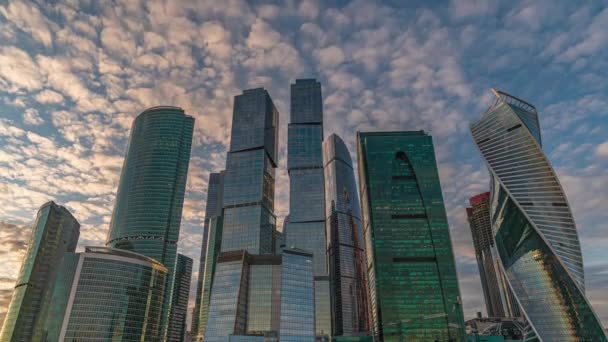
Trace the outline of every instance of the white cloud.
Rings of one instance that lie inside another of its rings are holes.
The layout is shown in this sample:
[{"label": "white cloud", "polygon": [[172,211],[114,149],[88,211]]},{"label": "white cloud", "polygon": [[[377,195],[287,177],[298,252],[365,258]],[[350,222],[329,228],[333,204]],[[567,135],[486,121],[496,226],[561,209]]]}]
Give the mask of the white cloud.
[{"label": "white cloud", "polygon": [[318,50],[315,55],[320,65],[320,69],[332,68],[344,62],[345,58],[344,53],[340,47],[334,45]]},{"label": "white cloud", "polygon": [[34,98],[38,102],[44,104],[58,104],[63,102],[64,101],[64,97],[59,93],[52,90],[46,89],[36,94]]},{"label": "white cloud", "polygon": [[24,111],[23,116],[23,122],[30,125],[40,125],[44,123],[44,121],[37,110],[33,108],[28,108]]},{"label": "white cloud", "polygon": [[274,30],[264,21],[260,19],[257,19],[251,27],[251,30],[247,39],[247,45],[251,48],[258,48],[267,49],[271,48],[275,46],[280,42],[281,36],[278,32]]},{"label": "white cloud", "polygon": [[0,77],[11,83],[18,89],[35,90],[41,88],[43,83],[41,75],[38,69],[38,66],[26,52],[18,48],[11,46],[0,47]]},{"label": "white cloud", "polygon": [[32,3],[27,3],[20,1],[12,1],[5,7],[0,5],[0,13],[3,15],[20,29],[32,35],[32,37],[45,46],[49,48],[52,44],[52,36],[46,17],[41,12],[36,4]]},{"label": "white cloud", "polygon": [[595,154],[599,157],[608,158],[608,141],[605,142],[600,144],[596,147]]}]

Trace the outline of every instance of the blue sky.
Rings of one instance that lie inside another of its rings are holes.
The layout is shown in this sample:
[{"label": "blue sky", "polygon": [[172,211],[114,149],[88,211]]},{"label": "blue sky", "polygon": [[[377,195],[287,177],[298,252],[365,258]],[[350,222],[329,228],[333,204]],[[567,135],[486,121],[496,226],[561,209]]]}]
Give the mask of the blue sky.
[{"label": "blue sky", "polygon": [[488,175],[470,136],[467,124],[480,115],[490,102],[489,87],[496,87],[532,102],[540,112],[544,148],[554,166],[569,198],[581,237],[586,273],[587,295],[606,326],[608,322],[608,174],[608,81],[608,9],[603,1],[540,0],[532,1],[459,0],[436,3],[428,1],[347,2],[283,1],[278,3],[231,0],[215,1],[127,1],[101,7],[96,1],[71,0],[52,5],[47,2],[0,1],[0,256],[5,266],[0,269],[0,318],[4,315],[38,206],[51,199],[68,207],[82,224],[79,247],[102,244],[105,240],[131,121],[144,108],[160,104],[180,106],[197,119],[179,247],[181,252],[195,259],[197,271],[208,173],[223,168],[231,124],[232,100],[243,89],[263,86],[268,89],[279,111],[281,152],[277,182],[277,211],[280,226],[289,206],[286,168],[286,126],[289,114],[289,85],[297,78],[318,78],[324,88],[325,134],[338,133],[354,152],[356,130],[425,130],[433,135],[467,317],[485,310],[465,210],[468,198],[487,189]]}]

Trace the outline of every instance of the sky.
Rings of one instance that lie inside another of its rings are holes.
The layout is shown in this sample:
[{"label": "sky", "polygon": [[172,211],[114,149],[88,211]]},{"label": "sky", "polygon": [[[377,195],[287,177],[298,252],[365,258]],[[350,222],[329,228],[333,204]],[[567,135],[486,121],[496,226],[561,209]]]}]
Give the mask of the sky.
[{"label": "sky", "polygon": [[[82,224],[78,250],[88,245],[104,245],[132,119],[150,105],[180,105],[196,122],[178,250],[194,259],[193,284],[197,277],[208,174],[223,169],[230,132],[233,97],[248,88],[266,87],[280,113],[280,158],[278,167],[276,212],[280,228],[288,209],[288,178],[286,170],[286,144],[289,113],[289,86],[297,78],[316,78],[323,84],[325,136],[336,133],[346,141],[354,161],[356,131],[391,130],[424,130],[433,136],[466,317],[485,309],[465,208],[469,197],[488,189],[488,174],[469,133],[469,123],[479,117],[491,102],[490,87],[501,89],[534,104],[539,111],[544,148],[567,194],[580,234],[586,274],[586,294],[604,325],[608,325],[608,171],[608,5],[603,1],[538,0],[534,1],[461,0],[435,2],[429,1],[266,1],[214,0],[206,1],[162,0],[113,2],[102,7],[98,1],[0,1],[0,260],[0,321],[5,314],[38,208],[49,199],[67,207]],[[193,307],[193,285],[190,303]]]}]

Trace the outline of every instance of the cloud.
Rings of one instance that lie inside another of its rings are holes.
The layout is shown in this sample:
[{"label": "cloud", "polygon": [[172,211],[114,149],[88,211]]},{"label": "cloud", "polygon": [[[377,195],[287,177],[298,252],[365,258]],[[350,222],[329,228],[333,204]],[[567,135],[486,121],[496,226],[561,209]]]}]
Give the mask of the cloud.
[{"label": "cloud", "polygon": [[28,108],[24,111],[23,115],[23,119],[24,123],[31,125],[40,125],[44,123],[44,121],[40,116],[39,112],[36,109],[32,108]]},{"label": "cloud", "polygon": [[315,55],[319,62],[321,69],[330,68],[334,67],[340,64],[345,61],[345,56],[341,48],[334,46],[331,46],[318,50]]},{"label": "cloud", "polygon": [[17,27],[27,33],[31,34],[34,39],[41,43],[46,47],[50,47],[52,44],[52,35],[46,17],[41,12],[36,4],[32,3],[27,3],[20,1],[12,1],[5,7],[0,7],[0,13]]},{"label": "cloud", "polygon": [[598,157],[607,158],[608,156],[608,141],[607,141],[600,144],[596,147],[595,153]]},{"label": "cloud", "polygon": [[46,89],[42,91],[35,95],[35,100],[42,104],[58,104],[63,102],[64,101],[64,97],[59,93],[52,90]]},{"label": "cloud", "polygon": [[39,89],[43,86],[43,81],[37,64],[32,59],[27,52],[13,46],[5,46],[0,49],[0,77],[14,86],[14,90],[20,89],[33,90]]}]

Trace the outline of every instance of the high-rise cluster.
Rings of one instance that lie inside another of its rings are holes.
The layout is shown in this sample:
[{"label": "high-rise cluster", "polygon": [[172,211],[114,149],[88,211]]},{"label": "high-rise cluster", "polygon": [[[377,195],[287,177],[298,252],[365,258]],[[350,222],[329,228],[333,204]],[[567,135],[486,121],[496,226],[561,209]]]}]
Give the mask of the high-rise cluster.
[{"label": "high-rise cluster", "polygon": [[[332,341],[466,341],[465,326],[455,263],[432,137],[422,131],[360,132],[344,140],[335,134],[324,135],[321,83],[313,79],[298,79],[291,86],[291,110],[288,128],[287,164],[290,191],[289,212],[279,230],[275,213],[275,185],[279,154],[279,114],[268,91],[262,88],[245,90],[234,98],[231,138],[224,171],[210,172],[190,336],[199,341],[268,341],[299,342]],[[0,337],[2,341],[185,341],[187,334],[187,311],[193,260],[177,252],[194,121],[178,107],[162,106],[148,109],[134,119],[105,248],[88,246],[76,253],[80,225],[68,210],[49,201],[40,208]],[[492,332],[523,325],[527,340],[554,341],[608,341],[585,295],[582,257],[577,231],[563,190],[542,149],[538,113],[531,104],[496,90],[497,100],[470,128],[491,174],[490,191],[471,197],[467,210],[488,314]],[[345,140],[357,144],[356,170]]]}]

